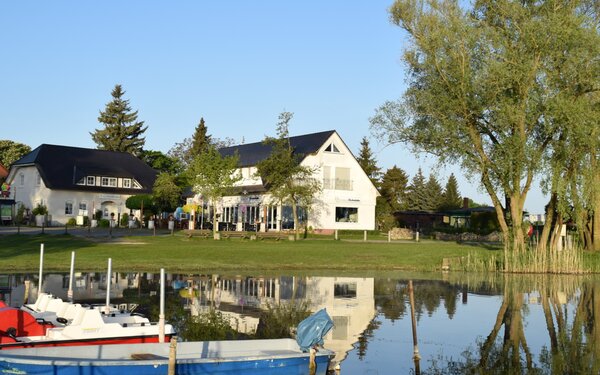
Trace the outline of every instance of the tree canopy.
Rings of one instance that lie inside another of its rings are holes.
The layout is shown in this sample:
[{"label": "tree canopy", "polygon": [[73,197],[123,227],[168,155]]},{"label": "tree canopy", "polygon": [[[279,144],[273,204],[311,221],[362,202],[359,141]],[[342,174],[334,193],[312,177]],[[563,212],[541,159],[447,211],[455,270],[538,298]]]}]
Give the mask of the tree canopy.
[{"label": "tree canopy", "polygon": [[[211,202],[215,208],[218,201],[224,196],[231,193],[235,184],[242,178],[237,170],[238,156],[222,156],[215,146],[209,146],[206,151],[196,156],[193,160],[187,172],[194,192],[201,195],[205,200]],[[217,217],[217,209],[213,210],[213,230],[218,232]]]},{"label": "tree canopy", "polygon": [[268,189],[273,198],[282,203],[291,205],[297,237],[299,233],[298,205],[310,207],[313,197],[321,188],[320,183],[313,178],[314,169],[301,165],[300,155],[295,153],[289,139],[289,124],[294,114],[290,112],[283,112],[278,116],[277,131],[277,138],[268,137],[263,141],[272,146],[270,155],[257,164],[257,174]]},{"label": "tree canopy", "polygon": [[7,168],[9,168],[11,164],[30,152],[32,148],[27,145],[9,140],[0,140],[0,163]]},{"label": "tree canopy", "polygon": [[106,104],[105,110],[100,112],[98,119],[99,123],[103,124],[105,128],[96,129],[91,134],[93,140],[97,145],[99,149],[130,153],[136,155],[140,154],[145,143],[145,137],[142,136],[147,129],[144,125],[144,121],[137,121],[138,111],[132,111],[129,104],[129,100],[123,99],[124,92],[121,85],[117,84],[111,93],[113,99]]},{"label": "tree canopy", "polygon": [[379,186],[380,170],[377,164],[377,160],[376,160],[370,147],[369,141],[367,137],[363,137],[361,141],[361,148],[358,155],[357,160],[363,170],[371,180],[375,186]]},{"label": "tree canopy", "polygon": [[[408,68],[408,87],[402,99],[382,105],[372,119],[372,127],[390,142],[403,142],[412,145],[415,151],[433,153],[443,162],[458,162],[465,171],[478,179],[486,190],[494,205],[507,249],[521,250],[525,248],[522,224],[523,206],[535,178],[549,168],[562,173],[552,174],[554,181],[567,177],[568,165],[581,165],[582,160],[598,159],[598,96],[600,73],[600,44],[597,9],[592,1],[475,1],[470,9],[461,8],[461,3],[450,0],[396,0],[390,9],[391,20],[407,32],[410,42],[403,56]],[[575,142],[562,143],[575,137],[585,143],[576,150],[572,148]],[[565,198],[556,183],[550,182],[550,189]]]}]

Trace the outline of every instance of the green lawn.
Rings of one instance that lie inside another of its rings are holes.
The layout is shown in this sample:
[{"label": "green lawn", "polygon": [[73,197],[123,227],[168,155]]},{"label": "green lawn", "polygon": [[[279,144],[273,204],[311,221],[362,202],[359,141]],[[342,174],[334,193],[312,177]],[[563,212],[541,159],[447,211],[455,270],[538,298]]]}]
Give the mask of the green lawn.
[{"label": "green lawn", "polygon": [[107,259],[111,257],[114,271],[146,271],[151,272],[164,268],[170,272],[236,271],[311,270],[402,270],[429,271],[441,269],[443,258],[460,258],[469,255],[484,259],[497,255],[499,251],[482,247],[431,241],[400,243],[349,241],[337,241],[329,239],[314,240],[310,239],[295,242],[270,240],[256,241],[237,239],[226,239],[218,241],[193,237],[189,238],[183,235],[165,236],[124,237],[108,241],[93,241],[80,237],[65,235],[14,235],[0,236],[0,272],[35,271],[39,265],[39,251],[41,242],[45,247],[45,270],[69,272],[71,250],[76,252],[76,270],[81,271],[98,271],[106,268]]}]

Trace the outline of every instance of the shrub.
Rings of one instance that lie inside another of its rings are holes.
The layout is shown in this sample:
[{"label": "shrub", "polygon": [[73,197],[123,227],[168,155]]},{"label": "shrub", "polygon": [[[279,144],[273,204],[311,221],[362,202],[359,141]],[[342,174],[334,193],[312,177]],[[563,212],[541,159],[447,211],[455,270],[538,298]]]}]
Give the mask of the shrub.
[{"label": "shrub", "polygon": [[74,218],[70,218],[67,222],[67,226],[76,226],[76,219]]},{"label": "shrub", "polygon": [[108,228],[110,225],[110,221],[107,219],[100,219],[98,223],[98,226],[102,228]]},{"label": "shrub", "polygon": [[129,217],[129,215],[127,213],[123,213],[121,216],[120,222],[120,226],[124,227],[128,227]]},{"label": "shrub", "polygon": [[32,211],[32,214],[35,215],[44,215],[48,214],[48,210],[46,206],[42,204],[38,204]]}]

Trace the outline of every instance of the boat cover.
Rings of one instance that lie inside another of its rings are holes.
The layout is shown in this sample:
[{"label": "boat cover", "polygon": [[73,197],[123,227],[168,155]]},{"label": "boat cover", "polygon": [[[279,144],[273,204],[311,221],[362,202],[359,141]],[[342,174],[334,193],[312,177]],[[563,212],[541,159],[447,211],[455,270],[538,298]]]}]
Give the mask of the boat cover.
[{"label": "boat cover", "polygon": [[300,322],[297,328],[297,335],[296,340],[301,349],[306,352],[312,347],[316,345],[323,345],[323,338],[333,326],[333,321],[324,308]]}]

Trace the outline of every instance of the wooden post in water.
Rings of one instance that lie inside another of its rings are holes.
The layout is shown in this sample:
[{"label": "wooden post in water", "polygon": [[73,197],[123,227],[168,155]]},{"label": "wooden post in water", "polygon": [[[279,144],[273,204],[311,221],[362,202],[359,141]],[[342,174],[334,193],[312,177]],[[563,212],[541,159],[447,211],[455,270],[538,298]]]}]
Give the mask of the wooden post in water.
[{"label": "wooden post in water", "polygon": [[418,345],[417,332],[415,312],[414,291],[413,287],[412,280],[409,280],[408,290],[409,292],[409,297],[411,312],[412,327],[413,345],[413,359],[415,366],[415,374],[420,375],[420,360],[421,358],[419,352]]},{"label": "wooden post in water", "polygon": [[40,244],[40,262],[39,269],[38,288],[38,296],[39,298],[39,294],[43,292],[43,281],[42,283],[43,276],[43,272],[44,252],[44,243]]},{"label": "wooden post in water", "polygon": [[25,280],[24,283],[25,288],[24,295],[24,304],[27,304],[28,302],[29,293],[30,287],[30,280]]},{"label": "wooden post in water", "polygon": [[175,337],[172,337],[170,341],[169,359],[168,366],[168,375],[175,375],[176,363],[176,353],[177,341]]},{"label": "wooden post in water", "polygon": [[72,302],[73,302],[73,285],[74,271],[75,253],[76,252],[72,251],[71,256],[71,261],[69,279],[69,285],[67,295],[68,299]]},{"label": "wooden post in water", "polygon": [[165,277],[164,268],[161,268],[160,273],[160,300],[159,323],[159,342],[164,344],[165,340]]}]

